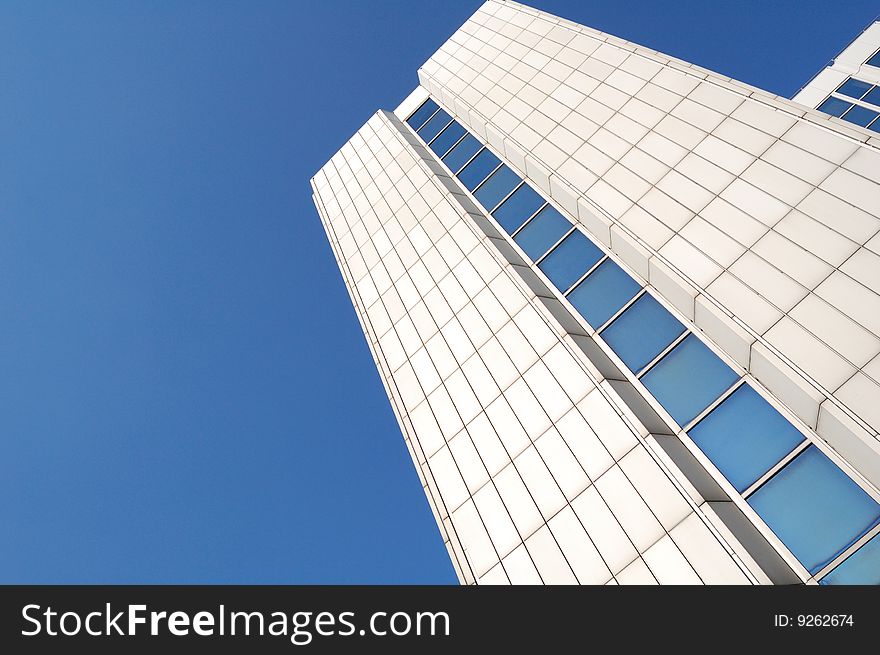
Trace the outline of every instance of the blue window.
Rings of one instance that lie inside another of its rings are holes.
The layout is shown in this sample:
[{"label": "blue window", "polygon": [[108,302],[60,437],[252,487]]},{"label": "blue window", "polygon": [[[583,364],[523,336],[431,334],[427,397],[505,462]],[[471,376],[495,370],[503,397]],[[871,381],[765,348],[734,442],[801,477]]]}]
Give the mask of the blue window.
[{"label": "blue window", "polygon": [[880,132],[880,120],[877,120],[867,128],[871,130],[872,130],[876,132]]},{"label": "blue window", "polygon": [[811,573],[815,573],[880,521],[880,506],[812,444],[802,453],[748,498],[748,502],[781,540]]},{"label": "blue window", "polygon": [[459,179],[469,191],[473,191],[498,165],[500,161],[497,157],[485,148],[456,175]]},{"label": "blue window", "polygon": [[443,157],[443,161],[453,173],[457,173],[483,146],[473,135],[469,134],[463,139]]},{"label": "blue window", "polygon": [[602,332],[602,337],[633,373],[637,373],[686,330],[684,326],[676,319],[649,294],[644,294],[629,307]]},{"label": "blue window", "polygon": [[797,430],[749,385],[743,384],[689,432],[691,438],[740,493],[746,489],[804,440],[804,436]]},{"label": "blue window", "polygon": [[602,258],[603,254],[582,232],[576,230],[567,237],[540,263],[539,267],[559,290],[564,292],[586,272]]},{"label": "blue window", "polygon": [[521,180],[509,167],[503,165],[478,187],[474,195],[487,211],[491,211],[494,207],[512,191]]},{"label": "blue window", "polygon": [[568,299],[577,310],[592,327],[597,329],[603,324],[639,291],[640,285],[614,262],[609,259],[605,261],[568,295]]},{"label": "blue window", "polygon": [[434,153],[441,157],[465,134],[465,129],[454,120],[429,146]]},{"label": "blue window", "polygon": [[866,544],[861,547],[822,579],[819,584],[828,585],[856,584],[871,585],[880,585],[880,537],[876,536]]},{"label": "blue window", "polygon": [[843,119],[854,124],[865,127],[869,124],[878,116],[878,112],[872,110],[858,105],[856,105],[842,117]]},{"label": "blue window", "polygon": [[737,374],[731,369],[694,335],[690,334],[666,355],[642,377],[642,382],[679,425],[684,426],[714,401],[738,379]]},{"label": "blue window", "polygon": [[529,257],[534,261],[540,258],[552,246],[572,227],[570,222],[551,206],[547,205],[516,235],[515,240]]},{"label": "blue window", "polygon": [[834,97],[828,97],[818,108],[818,110],[833,116],[839,117],[849,109],[853,104]]},{"label": "blue window", "polygon": [[413,129],[418,130],[436,111],[439,107],[436,102],[429,98],[411,115],[407,122]]},{"label": "blue window", "polygon": [[874,105],[880,106],[880,86],[876,86],[862,99],[866,102],[868,102]]},{"label": "blue window", "polygon": [[862,98],[872,87],[874,85],[854,78],[849,78],[837,89],[837,93],[858,99]]},{"label": "blue window", "polygon": [[879,51],[873,55],[866,63],[873,66],[878,67],[880,67],[880,51]]},{"label": "blue window", "polygon": [[444,129],[452,120],[450,115],[444,110],[440,109],[437,113],[424,124],[417,132],[427,144]]},{"label": "blue window", "polygon": [[527,184],[523,184],[501,205],[492,213],[496,220],[509,234],[513,234],[518,229],[545,203],[544,199]]}]

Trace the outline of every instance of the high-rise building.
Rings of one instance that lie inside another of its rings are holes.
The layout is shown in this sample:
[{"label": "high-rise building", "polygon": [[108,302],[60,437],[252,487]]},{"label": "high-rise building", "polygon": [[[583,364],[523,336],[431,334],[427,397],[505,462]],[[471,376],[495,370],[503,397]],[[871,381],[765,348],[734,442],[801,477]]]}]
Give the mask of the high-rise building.
[{"label": "high-rise building", "polygon": [[[489,0],[418,71],[419,85],[394,112],[378,111],[311,180],[316,206],[450,556],[462,583],[880,583],[880,137],[873,131],[649,49],[513,2]],[[818,106],[843,78],[822,73],[822,92],[800,94]],[[865,52],[861,70],[877,76],[875,55]]]}]

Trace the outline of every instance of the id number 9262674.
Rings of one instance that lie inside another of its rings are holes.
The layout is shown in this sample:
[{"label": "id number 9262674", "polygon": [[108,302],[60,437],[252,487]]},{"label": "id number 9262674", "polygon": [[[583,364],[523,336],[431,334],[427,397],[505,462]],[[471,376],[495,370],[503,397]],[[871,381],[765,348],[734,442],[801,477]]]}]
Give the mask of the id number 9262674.
[{"label": "id number 9262674", "polygon": [[816,627],[821,628],[825,627],[832,628],[841,627],[845,628],[854,626],[854,619],[852,614],[800,614],[796,615],[776,614],[773,618],[773,627],[794,627],[807,628]]}]

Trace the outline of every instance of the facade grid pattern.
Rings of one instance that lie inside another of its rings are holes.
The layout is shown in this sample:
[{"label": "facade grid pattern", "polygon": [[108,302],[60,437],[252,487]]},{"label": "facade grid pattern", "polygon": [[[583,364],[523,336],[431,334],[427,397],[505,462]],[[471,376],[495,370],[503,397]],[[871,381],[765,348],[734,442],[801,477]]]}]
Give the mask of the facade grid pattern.
[{"label": "facade grid pattern", "polygon": [[[630,277],[629,294],[616,297],[615,309],[597,328],[598,341],[622,358],[635,388],[643,395],[651,394],[670,415],[669,427],[692,445],[689,433],[702,435],[703,449],[715,439],[715,447],[708,450],[709,460],[724,471],[715,470],[715,478],[730,477],[732,463],[738,475],[748,475],[731,496],[739,492],[772,522],[770,529],[782,530],[782,540],[815,578],[819,579],[880,531],[880,505],[850,481],[812,446],[807,430],[807,440],[753,391],[753,387],[715,356],[649,294],[637,292],[638,286]],[[486,212],[502,222],[501,226],[510,236],[510,245],[537,266],[536,275],[546,274],[547,286],[563,293],[584,283],[606,291],[619,288],[621,281],[592,275],[602,264],[616,267],[624,277],[628,276],[552,206],[534,201],[524,207],[515,198],[527,189],[527,197],[539,199],[538,195],[486,149],[473,151],[470,162],[461,165],[454,153],[456,141],[442,138],[449,131],[464,143],[469,138],[457,123],[430,98],[407,121],[424,143],[445,162],[455,159],[457,170],[448,172],[460,180]],[[783,507],[768,507],[767,498],[780,498],[779,490],[791,484],[792,476],[800,478],[803,490],[823,488],[824,518],[813,501],[787,496]],[[841,525],[850,508],[863,508],[851,531]],[[589,303],[582,309],[571,308],[587,318],[594,314]],[[627,352],[640,353],[640,360],[628,361]],[[686,380],[669,374],[670,369],[685,373]],[[823,523],[825,529],[816,533],[814,523]],[[481,172],[475,176],[470,172],[476,165]],[[719,431],[719,421],[731,427]],[[651,307],[649,315],[640,309],[644,306]],[[562,294],[559,299],[568,305],[568,299]],[[513,203],[520,211],[506,209]],[[825,463],[811,468],[809,463]]]},{"label": "facade grid pattern", "polygon": [[498,150],[537,187],[563,207],[762,382],[876,485],[880,480],[877,406],[880,346],[878,331],[880,248],[880,158],[871,132],[835,121],[831,132],[827,115],[683,64],[639,47],[510,2],[488,2],[418,71],[424,87],[448,107],[459,121]]}]

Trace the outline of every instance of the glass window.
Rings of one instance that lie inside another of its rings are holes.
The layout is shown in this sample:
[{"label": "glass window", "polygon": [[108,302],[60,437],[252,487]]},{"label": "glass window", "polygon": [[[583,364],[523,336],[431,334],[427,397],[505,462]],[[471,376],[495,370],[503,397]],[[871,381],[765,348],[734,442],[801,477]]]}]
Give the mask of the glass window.
[{"label": "glass window", "polygon": [[495,155],[485,148],[456,175],[459,179],[469,191],[473,191],[498,165],[500,161]]},{"label": "glass window", "polygon": [[528,218],[534,214],[545,203],[544,199],[527,184],[523,184],[501,205],[494,210],[493,215],[502,228],[506,230],[508,234],[512,234],[524,224]]},{"label": "glass window", "polygon": [[866,585],[880,585],[880,536],[876,536],[860,548],[823,578],[819,583],[825,585],[859,584]]},{"label": "glass window", "polygon": [[411,115],[407,122],[413,129],[418,130],[436,111],[439,107],[436,102],[429,98]]},{"label": "glass window", "polygon": [[637,373],[686,330],[684,326],[649,294],[644,294],[629,307],[602,332],[602,337],[633,373]]},{"label": "glass window", "polygon": [[547,205],[516,235],[515,240],[529,257],[534,261],[538,259],[544,254],[572,227],[571,223],[552,206]]},{"label": "glass window", "polygon": [[508,166],[502,165],[486,180],[475,190],[474,195],[487,211],[491,211],[506,196],[512,191],[521,180]]},{"label": "glass window", "polygon": [[880,120],[877,120],[867,128],[871,130],[872,130],[876,132],[880,132]]},{"label": "glass window", "polygon": [[868,90],[874,85],[854,78],[849,78],[837,89],[837,93],[859,99],[863,97]]},{"label": "glass window", "polygon": [[434,153],[441,157],[465,134],[465,128],[453,120],[433,142],[429,146]]},{"label": "glass window", "polygon": [[483,146],[473,135],[469,134],[463,139],[443,157],[443,161],[453,173],[457,173]]},{"label": "glass window", "polygon": [[878,112],[872,110],[858,105],[856,105],[844,115],[843,119],[854,124],[865,127],[869,124],[878,116]]},{"label": "glass window", "polygon": [[862,99],[866,102],[868,102],[874,105],[880,106],[880,86],[876,86]]},{"label": "glass window", "polygon": [[744,491],[804,440],[804,436],[749,385],[743,384],[689,432],[691,438],[740,493]]},{"label": "glass window", "polygon": [[815,573],[876,524],[880,518],[880,506],[847,476],[817,448],[812,445],[802,453],[748,498],[748,502],[781,540],[811,573]]},{"label": "glass window", "polygon": [[694,335],[690,334],[642,377],[642,382],[679,425],[684,426],[728,389],[738,378],[737,374],[731,369]]},{"label": "glass window", "polygon": [[831,115],[839,117],[849,109],[853,104],[834,97],[828,97],[818,108],[818,110]]},{"label": "glass window", "polygon": [[609,259],[605,261],[568,295],[568,299],[577,310],[592,327],[597,329],[603,324],[639,291],[640,285],[619,266]]},{"label": "glass window", "polygon": [[428,143],[444,129],[452,120],[450,115],[444,110],[440,109],[437,113],[424,124],[417,132],[421,137],[425,143]]},{"label": "glass window", "polygon": [[880,51],[879,51],[873,55],[866,63],[873,66],[878,67],[880,67]]},{"label": "glass window", "polygon": [[573,284],[604,255],[580,230],[576,230],[567,237],[540,263],[539,267],[560,291],[564,292]]}]

